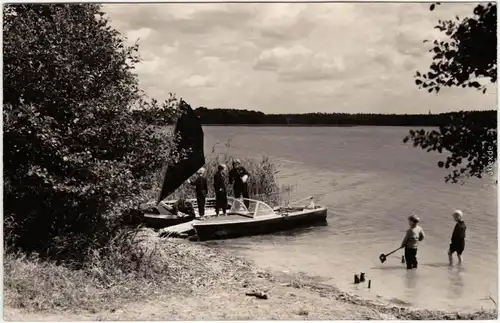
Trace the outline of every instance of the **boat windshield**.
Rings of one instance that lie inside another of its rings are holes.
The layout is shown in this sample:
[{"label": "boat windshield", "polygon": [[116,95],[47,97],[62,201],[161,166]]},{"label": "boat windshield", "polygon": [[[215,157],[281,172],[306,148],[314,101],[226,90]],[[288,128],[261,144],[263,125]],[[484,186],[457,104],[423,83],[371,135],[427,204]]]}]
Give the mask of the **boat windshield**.
[{"label": "boat windshield", "polygon": [[260,201],[249,199],[234,199],[231,207],[229,212],[238,214],[243,215],[254,217],[269,215],[274,214],[273,209],[265,203]]}]

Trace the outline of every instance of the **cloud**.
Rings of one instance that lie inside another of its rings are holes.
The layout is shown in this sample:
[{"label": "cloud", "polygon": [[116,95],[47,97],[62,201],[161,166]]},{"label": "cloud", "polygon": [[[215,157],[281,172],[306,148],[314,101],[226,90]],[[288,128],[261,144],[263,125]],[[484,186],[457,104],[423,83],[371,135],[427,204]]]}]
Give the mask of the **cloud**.
[{"label": "cloud", "polygon": [[210,81],[208,77],[203,76],[199,75],[193,75],[182,82],[187,86],[195,88],[202,87],[213,87],[213,85]]},{"label": "cloud", "polygon": [[203,3],[196,4],[164,3],[103,4],[112,25],[128,38],[127,43],[132,44],[139,38],[140,53],[143,60],[136,68],[140,86],[150,95],[160,100],[168,98],[169,93],[173,92],[195,106],[206,106],[210,108],[230,108],[255,109],[270,113],[319,111],[425,113],[430,109],[434,112],[467,109],[494,109],[496,105],[495,95],[483,95],[471,89],[443,89],[438,96],[417,89],[413,77],[416,70],[427,70],[431,62],[429,47],[423,40],[445,37],[433,27],[439,19],[452,19],[456,16],[470,15],[475,4],[461,3],[444,3],[431,13],[428,8],[429,4],[417,3]]},{"label": "cloud", "polygon": [[135,30],[131,30],[126,33],[126,37],[130,40],[135,42],[138,39],[147,39],[148,35],[149,37],[153,31],[152,29],[148,28],[142,28]]},{"label": "cloud", "polygon": [[271,71],[275,72],[279,75],[279,79],[285,81],[309,81],[335,79],[341,77],[344,71],[344,66],[342,57],[331,57],[324,53],[320,52],[315,52],[300,45],[295,45],[289,48],[281,47],[277,47],[262,52],[256,60],[254,64],[254,69],[258,71]]}]

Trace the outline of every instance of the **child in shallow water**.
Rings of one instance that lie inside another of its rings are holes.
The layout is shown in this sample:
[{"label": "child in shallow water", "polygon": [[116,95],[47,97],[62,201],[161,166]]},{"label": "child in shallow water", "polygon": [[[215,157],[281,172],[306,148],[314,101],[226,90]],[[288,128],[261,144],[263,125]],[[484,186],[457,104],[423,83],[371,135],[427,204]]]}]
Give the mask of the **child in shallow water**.
[{"label": "child in shallow water", "polygon": [[448,252],[449,260],[449,264],[453,266],[453,258],[452,256],[456,251],[459,265],[462,264],[463,259],[462,258],[462,254],[465,248],[466,226],[463,220],[463,214],[461,210],[457,210],[453,212],[453,217],[456,222],[456,224],[452,234],[451,241]]},{"label": "child in shallow water", "polygon": [[406,259],[407,269],[417,269],[418,263],[416,256],[417,255],[418,243],[423,240],[425,236],[423,229],[417,224],[421,221],[417,215],[412,215],[408,217],[408,221],[410,228],[406,232],[405,236],[401,244],[401,248],[405,249],[404,253]]}]

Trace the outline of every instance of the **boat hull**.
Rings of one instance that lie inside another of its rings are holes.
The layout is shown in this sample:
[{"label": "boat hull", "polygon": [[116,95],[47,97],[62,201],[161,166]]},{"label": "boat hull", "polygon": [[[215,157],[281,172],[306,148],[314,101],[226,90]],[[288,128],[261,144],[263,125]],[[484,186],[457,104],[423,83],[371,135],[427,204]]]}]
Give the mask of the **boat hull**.
[{"label": "boat hull", "polygon": [[196,221],[192,224],[200,241],[209,240],[234,238],[253,235],[266,234],[322,223],[326,223],[327,213],[327,208],[317,208],[319,209],[309,210],[305,212],[299,212],[296,214],[283,215],[277,214],[276,217],[269,218],[244,220],[240,221],[236,220],[233,221],[222,218],[218,221]]}]

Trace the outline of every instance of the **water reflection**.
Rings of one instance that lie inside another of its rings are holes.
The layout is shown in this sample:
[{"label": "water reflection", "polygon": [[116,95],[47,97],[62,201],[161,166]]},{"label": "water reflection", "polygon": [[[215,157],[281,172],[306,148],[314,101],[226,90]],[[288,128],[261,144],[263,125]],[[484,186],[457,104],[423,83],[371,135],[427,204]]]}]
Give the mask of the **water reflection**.
[{"label": "water reflection", "polygon": [[464,282],[463,277],[464,271],[462,266],[455,267],[449,266],[448,269],[448,282],[449,280],[448,289],[448,297],[452,299],[455,299],[460,298],[463,296],[464,288]]},{"label": "water reflection", "polygon": [[405,273],[405,279],[404,281],[406,290],[407,289],[415,289],[416,285],[417,277],[417,271],[415,270],[406,270]]},{"label": "water reflection", "polygon": [[404,273],[404,283],[405,291],[404,293],[407,298],[414,300],[418,298],[418,294],[419,288],[417,288],[418,275],[418,271],[416,270],[405,270]]}]

